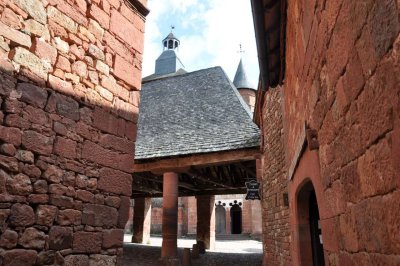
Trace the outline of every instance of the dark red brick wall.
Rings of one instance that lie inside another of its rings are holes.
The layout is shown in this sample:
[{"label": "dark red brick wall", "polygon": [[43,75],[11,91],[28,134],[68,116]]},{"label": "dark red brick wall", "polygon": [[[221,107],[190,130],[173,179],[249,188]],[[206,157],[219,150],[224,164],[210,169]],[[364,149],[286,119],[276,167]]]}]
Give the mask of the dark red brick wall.
[{"label": "dark red brick wall", "polygon": [[116,0],[47,0],[7,0],[0,3],[0,199],[0,244],[2,265],[41,265],[46,264],[85,265],[89,262],[98,265],[114,265],[122,254],[123,231],[128,215],[132,178],[130,173],[132,169],[139,97],[143,41],[144,19],[124,1]]},{"label": "dark red brick wall", "polygon": [[290,242],[289,209],[284,200],[284,194],[288,192],[288,184],[285,163],[284,139],[283,132],[282,99],[282,88],[271,89],[266,93],[262,116],[263,120],[262,129],[263,138],[262,175],[262,199],[261,203],[262,211],[262,222],[264,257],[263,261],[264,265],[290,265]]},{"label": "dark red brick wall", "polygon": [[[310,164],[295,174],[294,180],[289,183],[290,203],[296,202],[296,193],[308,178],[312,181],[316,192],[320,213],[326,263],[332,265],[356,265],[399,264],[400,244],[399,232],[400,216],[399,208],[400,194],[400,156],[400,80],[399,57],[400,43],[399,2],[394,0],[372,1],[323,1],[307,0],[288,2],[286,50],[286,73],[283,91],[284,137],[285,170],[296,160],[295,154],[305,122],[318,133],[319,149],[312,153],[308,151],[301,158],[302,165]],[[268,250],[269,240],[265,235],[277,233],[271,227],[264,235],[267,257],[279,255],[282,249]],[[292,260],[296,266],[299,262],[299,251],[293,243],[301,240],[297,234],[292,234]],[[296,205],[291,205],[290,210],[291,229],[285,232],[296,232]],[[275,175],[268,173],[270,163],[265,159],[264,181]],[[264,208],[264,221],[268,221],[268,215],[272,214],[269,208]],[[306,176],[307,171],[302,171],[311,167],[315,176]],[[264,119],[264,127],[272,121]],[[263,113],[269,112],[267,103]]]}]

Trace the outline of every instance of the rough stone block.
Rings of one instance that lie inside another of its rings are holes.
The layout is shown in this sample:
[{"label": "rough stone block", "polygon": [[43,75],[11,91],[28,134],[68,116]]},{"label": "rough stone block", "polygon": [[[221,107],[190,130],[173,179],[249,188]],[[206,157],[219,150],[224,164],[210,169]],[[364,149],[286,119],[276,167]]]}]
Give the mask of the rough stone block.
[{"label": "rough stone block", "polygon": [[17,244],[18,240],[18,233],[14,231],[10,230],[5,230],[2,234],[0,238],[0,247],[10,249],[14,248]]},{"label": "rough stone block", "polygon": [[5,169],[6,170],[14,172],[17,172],[19,168],[18,164],[18,160],[16,158],[0,155],[0,167]]},{"label": "rough stone block", "polygon": [[30,194],[28,197],[28,202],[32,204],[47,204],[49,201],[49,195],[47,194]]},{"label": "rough stone block", "polygon": [[52,93],[49,99],[46,107],[46,111],[51,112],[57,112],[57,114],[61,115],[76,121],[79,120],[79,106],[78,102],[77,102],[71,98],[60,94],[54,93]]},{"label": "rough stone block", "polygon": [[107,248],[105,249],[112,248],[117,248],[122,247],[123,242],[124,230],[122,229],[113,229],[109,230],[104,230],[103,233],[103,248]]},{"label": "rough stone block", "polygon": [[89,264],[89,257],[86,255],[69,255],[65,257],[65,262],[64,260],[65,266],[88,266]]},{"label": "rough stone block", "polygon": [[32,19],[28,19],[23,22],[23,28],[25,32],[28,32],[39,37],[42,37],[44,40],[49,41],[50,39],[50,34],[49,30],[47,26],[37,22],[36,20]]},{"label": "rough stone block", "polygon": [[125,196],[121,196],[121,200],[120,207],[118,211],[118,228],[122,228],[121,229],[125,228],[125,226],[127,222],[129,217],[130,203],[130,198]]},{"label": "rough stone block", "polygon": [[75,252],[88,253],[99,253],[101,250],[102,239],[102,235],[100,232],[96,233],[92,232],[86,232],[78,231],[80,232],[75,232],[73,238],[73,249]]},{"label": "rough stone block", "polygon": [[12,249],[14,250],[9,250],[4,253],[3,258],[3,264],[4,266],[9,265],[18,265],[31,266],[35,265],[37,258],[37,252],[33,250],[17,249]]},{"label": "rough stone block", "polygon": [[90,55],[99,60],[104,60],[105,58],[104,52],[98,47],[97,46],[93,44],[89,44],[88,51],[89,55]]},{"label": "rough stone block", "polygon": [[76,198],[82,201],[83,202],[93,203],[94,201],[94,194],[89,191],[85,190],[77,190],[76,193]]},{"label": "rough stone block", "polygon": [[56,252],[52,250],[48,250],[50,251],[41,251],[38,255],[37,262],[35,262],[39,265],[54,265],[55,263]]},{"label": "rough stone block", "polygon": [[90,257],[89,266],[103,265],[104,266],[112,266],[117,265],[117,258],[116,256],[112,256],[96,254],[97,255],[91,255]]},{"label": "rough stone block", "polygon": [[72,72],[77,74],[79,76],[83,78],[86,78],[88,73],[87,72],[87,64],[82,61],[77,61],[72,64]]},{"label": "rough stone block", "polygon": [[32,208],[29,205],[17,203],[13,205],[12,205],[9,219],[9,223],[13,226],[18,227],[24,227],[29,226],[34,224],[35,220],[35,215]]},{"label": "rough stone block", "polygon": [[34,38],[32,49],[34,54],[36,55],[40,58],[47,61],[48,62],[52,65],[54,65],[56,61],[57,55],[57,49],[50,45],[40,38]]},{"label": "rough stone block", "polygon": [[54,20],[56,23],[65,28],[70,32],[73,33],[77,33],[77,31],[78,25],[69,17],[64,14],[54,7],[53,6],[49,6],[47,9],[47,11],[49,19]]},{"label": "rough stone block", "polygon": [[65,54],[68,54],[70,49],[70,47],[68,43],[60,38],[61,37],[55,37],[54,39],[55,47],[61,52]]},{"label": "rough stone block", "polygon": [[120,56],[116,55],[114,63],[114,75],[119,78],[126,82],[129,85],[133,87],[137,90],[140,89],[141,85],[141,83],[140,85],[141,80],[139,76],[139,80],[136,74],[137,70],[134,65],[128,62]]},{"label": "rough stone block", "polygon": [[58,212],[57,223],[60,225],[80,225],[81,223],[82,214],[81,211],[76,210],[72,209],[64,209],[66,210],[61,210]]},{"label": "rough stone block", "polygon": [[1,16],[1,20],[9,26],[17,30],[21,29],[21,22],[17,14],[9,8],[4,8]]},{"label": "rough stone block", "polygon": [[46,12],[43,5],[41,1],[37,0],[15,0],[14,3],[20,7],[20,8],[26,12],[32,17],[39,22],[45,25],[47,21],[47,17]]},{"label": "rough stone block", "polygon": [[33,249],[37,249],[40,250],[44,248],[46,239],[47,238],[44,232],[38,230],[32,227],[26,229],[19,239],[18,243],[25,248],[29,249],[29,248]]},{"label": "rough stone block", "polygon": [[99,179],[97,187],[101,190],[117,194],[124,194],[122,195],[130,196],[132,192],[131,190],[132,184],[132,176],[129,174],[116,170],[115,170],[108,168],[102,168],[100,171],[100,179]]},{"label": "rough stone block", "polygon": [[133,164],[133,154],[122,154],[105,149],[98,145],[94,143],[89,141],[85,141],[83,146],[82,153],[82,158],[95,162],[101,165],[129,172],[131,171]]},{"label": "rough stone block", "polygon": [[57,213],[57,209],[55,206],[45,205],[40,205],[37,207],[36,214],[36,223],[40,225],[49,226],[49,227],[52,225]]},{"label": "rough stone block", "polygon": [[[47,114],[41,109],[35,108],[29,105],[25,108],[24,112],[24,116],[28,121],[33,123],[39,125],[47,126],[48,124],[49,123]],[[37,125],[32,125],[35,126]]]},{"label": "rough stone block", "polygon": [[0,125],[0,140],[1,140],[7,143],[11,144],[15,146],[19,146],[21,143],[22,136],[22,132],[18,128],[4,127]]},{"label": "rough stone block", "polygon": [[31,182],[29,177],[23,174],[18,174],[12,178],[8,178],[6,186],[9,193],[16,195],[20,195],[25,196],[30,194],[33,190]]},{"label": "rough stone block", "polygon": [[55,183],[60,183],[63,175],[63,170],[62,170],[56,166],[52,165],[50,165],[46,170],[43,175],[44,178],[49,181]]},{"label": "rough stone block", "polygon": [[[107,31],[104,34],[104,40],[108,47],[109,47],[116,53],[121,56],[127,61],[131,63],[133,63],[134,59],[134,56],[132,52],[122,43],[118,40],[112,35]],[[111,64],[108,65],[111,66]]]},{"label": "rough stone block", "polygon": [[21,47],[16,47],[15,49],[10,52],[10,58],[17,63],[29,69],[32,73],[45,80],[47,79],[47,74],[51,67],[50,64],[47,63],[43,61],[38,57],[36,55]]},{"label": "rough stone block", "polygon": [[49,247],[50,249],[59,250],[67,249],[72,247],[73,236],[73,232],[72,228],[68,227],[52,226],[49,232]]},{"label": "rough stone block", "polygon": [[6,155],[13,156],[14,156],[16,152],[16,147],[15,149],[14,145],[5,143],[0,146],[0,153],[2,153]]},{"label": "rough stone block", "polygon": [[116,225],[117,223],[118,217],[118,213],[116,209],[111,207],[102,205],[94,204],[84,204],[83,207],[82,220],[82,224],[85,224],[93,226],[112,227]]},{"label": "rough stone block", "polygon": [[37,132],[28,130],[29,131],[25,131],[22,137],[22,144],[25,148],[34,152],[36,152],[43,155],[49,155],[52,153],[53,147],[53,143],[54,139],[50,137],[45,136]]},{"label": "rough stone block", "polygon": [[32,152],[24,150],[18,150],[15,155],[16,158],[20,161],[28,163],[34,163],[34,154]]},{"label": "rough stone block", "polygon": [[89,19],[89,24],[88,28],[89,32],[93,33],[93,34],[97,39],[102,40],[104,34],[104,30],[100,25],[99,23],[92,19]]},{"label": "rough stone block", "polygon": [[109,196],[105,198],[105,204],[112,207],[117,208],[119,208],[121,200],[119,197],[115,196]]},{"label": "rough stone block", "polygon": [[18,92],[21,93],[21,101],[23,101],[31,105],[42,109],[45,107],[47,101],[48,95],[48,94],[46,90],[40,87],[33,85],[29,83],[18,83],[17,88]]},{"label": "rough stone block", "polygon": [[105,29],[109,29],[110,19],[109,15],[98,7],[96,4],[92,4],[89,9],[89,16],[95,20]]},{"label": "rough stone block", "polygon": [[51,195],[50,196],[50,203],[53,205],[57,206],[61,208],[74,208],[74,202],[72,198],[71,197],[58,195],[53,194]]},{"label": "rough stone block", "polygon": [[143,52],[142,48],[142,44],[140,44],[140,39],[141,33],[138,28],[137,28],[128,20],[123,16],[116,10],[112,10],[111,14],[110,31],[114,33],[127,43],[129,46],[135,49],[141,53]]},{"label": "rough stone block", "polygon": [[76,158],[77,156],[76,150],[77,148],[77,144],[75,141],[68,139],[60,137],[56,137],[56,138],[54,146],[54,153],[65,157],[68,158]]},{"label": "rough stone block", "polygon": [[32,44],[29,35],[27,35],[19,31],[9,27],[1,22],[0,23],[0,35],[18,44],[29,48],[31,45]]}]

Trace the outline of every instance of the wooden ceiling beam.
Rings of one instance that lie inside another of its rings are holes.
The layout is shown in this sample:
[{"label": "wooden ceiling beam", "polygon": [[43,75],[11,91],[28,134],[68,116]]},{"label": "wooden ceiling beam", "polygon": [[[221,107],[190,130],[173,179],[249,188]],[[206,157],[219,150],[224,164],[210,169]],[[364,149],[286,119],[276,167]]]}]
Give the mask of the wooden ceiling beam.
[{"label": "wooden ceiling beam", "polygon": [[161,159],[151,162],[143,162],[143,160],[135,160],[133,168],[133,172],[146,172],[150,171],[157,172],[163,172],[174,171],[178,169],[183,169],[186,167],[198,166],[203,167],[214,165],[218,165],[234,163],[244,161],[254,160],[260,157],[260,152],[259,148],[255,148],[251,149],[244,149],[232,151],[219,152],[203,154],[190,155],[182,157],[169,158],[165,159]]},{"label": "wooden ceiling beam", "polygon": [[203,174],[199,171],[195,169],[193,169],[189,172],[186,173],[189,175],[195,176],[193,177],[202,181],[208,183],[224,188],[234,188],[231,186],[227,185],[221,182],[224,182],[222,181],[217,181]]}]

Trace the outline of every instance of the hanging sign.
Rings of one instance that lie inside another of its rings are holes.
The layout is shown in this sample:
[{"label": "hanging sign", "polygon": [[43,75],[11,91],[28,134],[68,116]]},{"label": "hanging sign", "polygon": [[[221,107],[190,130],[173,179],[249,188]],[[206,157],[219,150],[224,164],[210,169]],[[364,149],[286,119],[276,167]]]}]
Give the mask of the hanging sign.
[{"label": "hanging sign", "polygon": [[260,184],[260,183],[255,180],[252,180],[248,182],[245,182],[245,184],[247,188],[247,194],[245,199],[248,200],[261,200],[259,192]]}]

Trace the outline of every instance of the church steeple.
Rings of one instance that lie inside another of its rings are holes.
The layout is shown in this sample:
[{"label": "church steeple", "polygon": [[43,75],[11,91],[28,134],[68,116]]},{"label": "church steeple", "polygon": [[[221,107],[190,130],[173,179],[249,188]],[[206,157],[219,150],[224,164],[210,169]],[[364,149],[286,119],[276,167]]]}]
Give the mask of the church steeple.
[{"label": "church steeple", "polygon": [[248,81],[246,73],[243,66],[242,60],[241,58],[235,75],[233,83],[237,89],[254,89],[253,85]]},{"label": "church steeple", "polygon": [[172,29],[174,29],[173,25],[171,28],[172,28],[171,31],[166,38],[162,41],[163,43],[164,50],[174,50],[178,48],[180,44],[180,42],[174,35],[172,31]]},{"label": "church steeple", "polygon": [[157,58],[155,68],[155,75],[164,75],[174,73],[181,69],[185,69],[182,63],[178,57],[176,51],[180,44],[179,39],[175,37],[172,31],[175,27],[171,26],[171,32],[164,38],[162,42],[163,46],[163,51],[161,55]]}]

